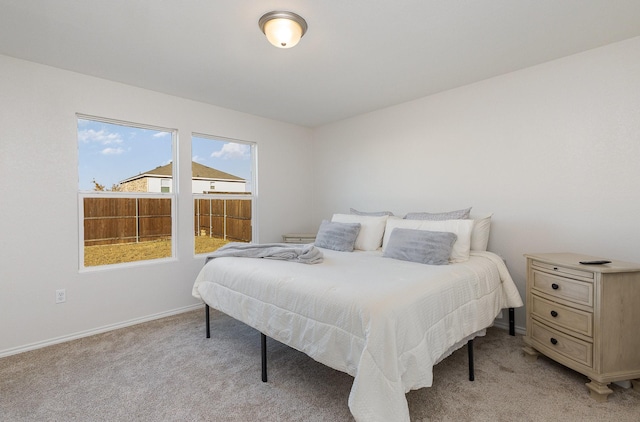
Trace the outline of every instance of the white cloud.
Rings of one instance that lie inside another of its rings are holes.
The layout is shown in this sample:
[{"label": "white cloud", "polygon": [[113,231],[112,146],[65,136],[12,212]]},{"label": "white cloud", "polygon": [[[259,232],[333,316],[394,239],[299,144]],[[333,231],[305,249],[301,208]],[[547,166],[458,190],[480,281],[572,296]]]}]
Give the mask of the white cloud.
[{"label": "white cloud", "polygon": [[214,158],[231,159],[250,159],[250,149],[249,145],[234,143],[225,143],[220,151],[214,151],[210,156]]},{"label": "white cloud", "polygon": [[125,150],[122,148],[118,147],[114,148],[108,147],[104,149],[100,152],[100,153],[104,155],[115,155],[122,154]]},{"label": "white cloud", "polygon": [[152,136],[155,138],[159,138],[169,136],[169,132],[158,132]]},{"label": "white cloud", "polygon": [[205,161],[206,159],[203,157],[197,156],[199,155],[195,155],[192,157],[192,161],[201,163]]},{"label": "white cloud", "polygon": [[123,142],[122,136],[118,133],[111,133],[103,129],[98,131],[91,129],[86,130],[78,131],[78,137],[79,141],[86,143],[93,142],[103,144],[101,145],[119,144]]}]

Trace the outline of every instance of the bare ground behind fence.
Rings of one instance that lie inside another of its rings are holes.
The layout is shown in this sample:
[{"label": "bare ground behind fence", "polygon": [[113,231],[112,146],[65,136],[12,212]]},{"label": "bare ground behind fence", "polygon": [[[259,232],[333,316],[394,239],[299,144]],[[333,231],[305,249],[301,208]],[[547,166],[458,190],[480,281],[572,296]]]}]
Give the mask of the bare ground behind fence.
[{"label": "bare ground behind fence", "polygon": [[[171,255],[171,240],[161,240],[139,243],[127,243],[91,246],[85,247],[84,254],[84,264],[86,267],[102,265],[106,265],[170,257]],[[202,254],[214,251],[229,242],[222,239],[211,237],[204,237],[200,236],[195,238],[195,254]]]}]

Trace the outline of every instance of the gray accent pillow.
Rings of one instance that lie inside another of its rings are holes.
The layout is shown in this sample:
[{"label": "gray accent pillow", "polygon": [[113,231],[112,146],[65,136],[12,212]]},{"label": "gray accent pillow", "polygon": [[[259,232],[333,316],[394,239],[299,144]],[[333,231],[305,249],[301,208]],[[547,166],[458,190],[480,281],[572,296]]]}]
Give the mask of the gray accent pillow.
[{"label": "gray accent pillow", "polygon": [[383,256],[396,259],[432,265],[445,265],[449,263],[449,259],[455,242],[457,238],[456,234],[449,232],[442,232],[422,230],[395,228],[391,233],[388,244],[383,253]]},{"label": "gray accent pillow", "polygon": [[433,221],[450,220],[469,219],[471,208],[470,206],[469,208],[447,212],[437,213],[419,212],[409,213],[403,218],[409,220],[428,220]]},{"label": "gray accent pillow", "polygon": [[350,214],[356,215],[369,216],[383,216],[388,215],[386,216],[391,216],[395,215],[393,213],[389,211],[369,212],[359,211],[353,208],[350,208]]},{"label": "gray accent pillow", "polygon": [[316,235],[315,246],[338,251],[344,251],[351,252],[354,250],[355,242],[361,227],[360,223],[348,223],[332,222],[325,220],[323,220]]}]

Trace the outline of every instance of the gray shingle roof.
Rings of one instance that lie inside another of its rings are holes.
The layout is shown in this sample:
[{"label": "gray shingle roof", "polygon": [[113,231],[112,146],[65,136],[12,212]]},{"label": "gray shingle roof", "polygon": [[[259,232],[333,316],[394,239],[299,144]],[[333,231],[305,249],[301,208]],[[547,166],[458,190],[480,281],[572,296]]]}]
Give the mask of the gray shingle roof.
[{"label": "gray shingle roof", "polygon": [[[196,162],[192,162],[192,177],[195,178],[205,179],[226,180],[244,181],[246,179],[209,167],[208,167]],[[153,176],[168,177],[172,177],[173,174],[172,163],[163,166],[159,166],[153,169],[128,178],[121,181],[121,183],[128,182],[139,178]]]}]

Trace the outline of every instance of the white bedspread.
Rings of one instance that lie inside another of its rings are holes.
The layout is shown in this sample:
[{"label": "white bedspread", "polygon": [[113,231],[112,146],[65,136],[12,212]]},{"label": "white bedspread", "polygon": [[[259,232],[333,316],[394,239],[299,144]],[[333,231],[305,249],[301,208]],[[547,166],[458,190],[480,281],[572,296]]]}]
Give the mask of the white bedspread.
[{"label": "white bedspread", "polygon": [[433,266],[385,258],[378,252],[358,252],[348,253],[322,249],[325,263],[313,265],[261,259],[224,257],[211,260],[200,272],[193,287],[193,295],[204,300],[208,305],[250,325],[268,336],[299,350],[326,365],[355,377],[348,401],[350,409],[357,421],[410,421],[405,395],[408,391],[432,385],[432,367],[462,340],[491,325],[502,308],[523,306],[522,300],[502,260],[491,252],[473,252],[469,261],[450,265]]}]

